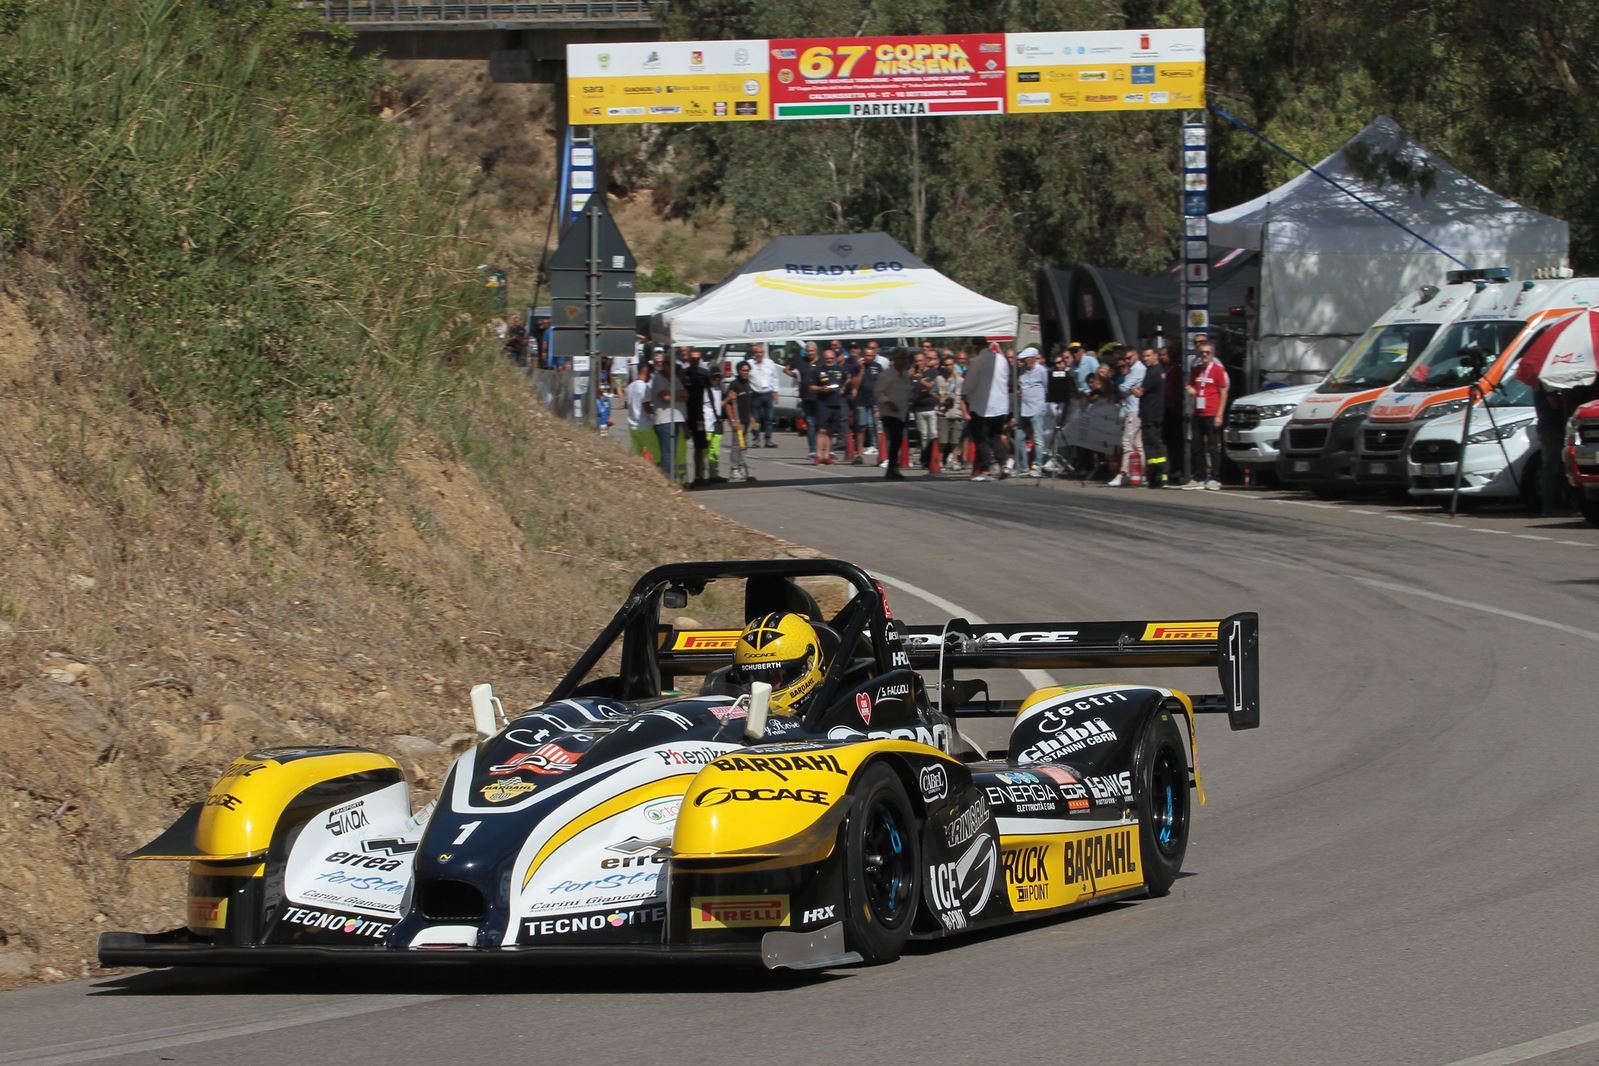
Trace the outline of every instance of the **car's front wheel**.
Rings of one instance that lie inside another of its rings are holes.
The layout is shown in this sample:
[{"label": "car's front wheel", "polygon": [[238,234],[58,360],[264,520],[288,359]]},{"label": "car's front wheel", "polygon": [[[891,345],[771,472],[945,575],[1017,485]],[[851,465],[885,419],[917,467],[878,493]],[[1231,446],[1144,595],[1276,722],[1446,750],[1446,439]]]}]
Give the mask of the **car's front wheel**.
[{"label": "car's front wheel", "polygon": [[1188,840],[1191,810],[1190,803],[1189,769],[1181,732],[1171,713],[1162,710],[1147,721],[1140,736],[1134,759],[1134,779],[1141,830],[1141,850],[1146,888],[1151,898],[1167,895],[1181,868]]},{"label": "car's front wheel", "polygon": [[854,789],[858,801],[845,830],[844,926],[847,946],[860,954],[866,963],[888,962],[898,957],[909,937],[920,894],[918,833],[909,799],[899,778],[890,767],[879,763],[866,769]]},{"label": "car's front wheel", "polygon": [[1599,489],[1586,488],[1580,497],[1579,504],[1580,510],[1587,523],[1599,527]]}]

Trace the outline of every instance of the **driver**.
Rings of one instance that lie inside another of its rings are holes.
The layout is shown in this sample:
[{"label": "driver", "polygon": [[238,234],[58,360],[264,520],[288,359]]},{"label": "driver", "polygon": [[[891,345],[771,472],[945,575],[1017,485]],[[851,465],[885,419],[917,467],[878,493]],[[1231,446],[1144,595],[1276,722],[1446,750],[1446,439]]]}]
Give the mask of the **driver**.
[{"label": "driver", "polygon": [[755,618],[744,627],[734,651],[734,673],[742,683],[764,682],[772,686],[770,709],[772,714],[788,716],[801,714],[804,703],[817,687],[825,673],[821,640],[815,627],[800,614],[774,612]]}]

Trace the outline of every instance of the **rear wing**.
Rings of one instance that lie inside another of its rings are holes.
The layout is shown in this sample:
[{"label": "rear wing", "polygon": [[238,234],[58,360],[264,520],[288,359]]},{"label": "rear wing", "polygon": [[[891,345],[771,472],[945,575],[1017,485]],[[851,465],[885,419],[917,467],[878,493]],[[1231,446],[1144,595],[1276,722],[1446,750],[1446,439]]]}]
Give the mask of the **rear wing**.
[{"label": "rear wing", "polygon": [[[972,625],[959,618],[942,626],[899,626],[913,668],[938,672],[942,692],[959,691],[952,681],[955,669],[1066,669],[1215,667],[1222,690],[1221,694],[1194,696],[1195,712],[1226,714],[1233,731],[1259,727],[1258,615],[1250,611],[1215,620],[1025,623]],[[1014,713],[1014,708],[991,701],[991,713]],[[956,714],[986,713],[959,707]]]}]

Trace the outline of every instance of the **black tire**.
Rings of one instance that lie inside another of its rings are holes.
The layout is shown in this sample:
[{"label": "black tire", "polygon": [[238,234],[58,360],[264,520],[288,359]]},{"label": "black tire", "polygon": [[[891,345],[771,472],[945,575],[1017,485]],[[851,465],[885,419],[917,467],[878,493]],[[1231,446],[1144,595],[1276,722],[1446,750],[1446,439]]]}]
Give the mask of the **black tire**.
[{"label": "black tire", "polygon": [[1146,722],[1134,754],[1134,786],[1141,833],[1141,853],[1148,896],[1155,898],[1167,895],[1181,868],[1188,841],[1191,813],[1190,774],[1181,732],[1171,713],[1162,710]]},{"label": "black tire", "polygon": [[855,784],[857,804],[845,828],[844,919],[846,947],[859,953],[867,964],[887,963],[898,957],[908,940],[920,897],[919,830],[904,786],[892,769],[880,763],[868,767]]},{"label": "black tire", "polygon": [[[1518,492],[1521,506],[1529,515],[1540,516],[1546,508],[1546,503],[1543,499],[1541,463],[1543,457],[1541,453],[1532,455],[1519,474]],[[1562,501],[1550,501],[1550,506],[1558,506]]]},{"label": "black tire", "polygon": [[1587,523],[1594,526],[1599,526],[1599,490],[1589,488],[1584,490],[1579,498],[1579,507],[1582,514]]}]

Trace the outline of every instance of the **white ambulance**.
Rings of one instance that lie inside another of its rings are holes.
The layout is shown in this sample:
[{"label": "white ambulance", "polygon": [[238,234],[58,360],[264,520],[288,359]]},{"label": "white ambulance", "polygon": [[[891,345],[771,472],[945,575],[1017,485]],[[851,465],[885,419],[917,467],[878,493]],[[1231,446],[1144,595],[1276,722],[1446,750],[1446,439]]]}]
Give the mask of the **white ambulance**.
[{"label": "white ambulance", "polygon": [[1283,432],[1276,468],[1281,481],[1325,493],[1353,486],[1355,445],[1359,429],[1384,389],[1398,380],[1444,328],[1468,312],[1472,298],[1481,296],[1480,289],[1508,289],[1508,271],[1502,268],[1448,271],[1443,287],[1427,285],[1405,296],[1373,323],[1315,389],[1301,401]]},{"label": "white ambulance", "polygon": [[1358,435],[1354,477],[1361,487],[1404,486],[1407,481],[1406,449],[1418,428],[1431,420],[1460,412],[1493,392],[1508,375],[1523,348],[1545,323],[1599,303],[1599,278],[1571,278],[1567,269],[1563,278],[1536,277],[1516,285],[1489,285],[1471,300],[1471,310],[1439,334],[1405,375],[1377,398]]}]

